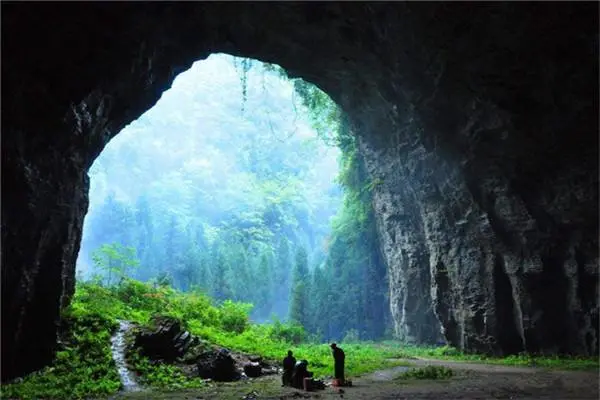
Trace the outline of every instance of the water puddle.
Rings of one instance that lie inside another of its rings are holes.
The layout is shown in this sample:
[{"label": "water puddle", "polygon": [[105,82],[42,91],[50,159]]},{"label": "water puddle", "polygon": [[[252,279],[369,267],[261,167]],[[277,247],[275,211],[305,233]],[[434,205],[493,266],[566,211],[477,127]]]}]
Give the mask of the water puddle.
[{"label": "water puddle", "polygon": [[143,390],[137,382],[136,382],[134,373],[127,369],[125,357],[125,349],[126,345],[125,340],[125,335],[131,326],[131,324],[127,321],[119,321],[119,327],[117,331],[111,339],[112,346],[111,347],[114,361],[115,361],[120,378],[123,385],[124,391],[138,391]]}]

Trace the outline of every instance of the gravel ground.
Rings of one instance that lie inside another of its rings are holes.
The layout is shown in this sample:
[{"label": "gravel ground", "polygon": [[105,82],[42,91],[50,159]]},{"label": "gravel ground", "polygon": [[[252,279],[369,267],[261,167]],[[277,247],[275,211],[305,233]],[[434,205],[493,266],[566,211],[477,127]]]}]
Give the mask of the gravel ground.
[{"label": "gravel ground", "polygon": [[541,399],[572,400],[599,399],[598,372],[545,370],[540,368],[519,367],[451,361],[418,359],[408,361],[416,366],[439,365],[451,368],[455,374],[451,379],[430,381],[424,380],[393,380],[400,374],[405,371],[407,367],[396,367],[353,378],[353,386],[340,390],[332,387],[316,392],[304,392],[281,386],[279,376],[270,376],[244,382],[229,383],[198,390],[163,393],[153,392],[132,393],[119,395],[116,399],[165,399],[182,400],[235,399],[239,400],[278,399],[310,398],[318,399],[429,400],[486,399],[515,399],[526,400]]}]

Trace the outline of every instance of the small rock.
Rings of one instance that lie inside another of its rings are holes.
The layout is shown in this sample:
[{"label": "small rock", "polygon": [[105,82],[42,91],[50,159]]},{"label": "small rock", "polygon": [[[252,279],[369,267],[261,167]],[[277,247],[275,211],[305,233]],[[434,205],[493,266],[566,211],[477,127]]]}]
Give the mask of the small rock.
[{"label": "small rock", "polygon": [[255,355],[252,355],[248,356],[249,361],[258,363],[262,362],[262,357],[260,356]]},{"label": "small rock", "polygon": [[259,363],[257,362],[252,362],[244,365],[244,373],[249,377],[255,378],[261,376],[262,374],[262,369]]}]

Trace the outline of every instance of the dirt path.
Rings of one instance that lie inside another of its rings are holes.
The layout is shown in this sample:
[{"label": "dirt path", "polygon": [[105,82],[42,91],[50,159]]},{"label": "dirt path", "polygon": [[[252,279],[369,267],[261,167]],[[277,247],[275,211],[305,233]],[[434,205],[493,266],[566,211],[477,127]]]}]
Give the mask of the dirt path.
[{"label": "dirt path", "polygon": [[[329,387],[325,390],[311,393],[280,387],[280,376],[271,376],[251,381],[226,384],[201,390],[165,393],[142,393],[119,396],[119,398],[171,399],[176,400],[232,399],[241,400],[245,395],[247,399],[284,399],[305,398],[318,399],[430,400],[471,399],[518,399],[522,400],[545,399],[578,399],[599,399],[598,372],[562,371],[550,371],[537,368],[519,367],[440,360],[416,359],[408,361],[415,366],[442,365],[453,369],[455,376],[450,379],[441,381],[393,380],[408,367],[397,367],[379,371],[360,377],[353,378],[353,387],[343,389],[341,393],[336,389]],[[246,395],[255,394],[255,397]]]},{"label": "dirt path", "polygon": [[[365,385],[373,388],[374,399],[472,399],[598,399],[599,393],[598,372],[545,370],[540,368],[510,366],[442,360],[415,359],[409,360],[414,366],[423,367],[428,365],[443,366],[453,369],[455,377],[445,381],[393,381],[393,379],[405,370],[403,367],[375,372],[356,381],[360,386]],[[357,400],[364,393],[357,393]],[[349,399],[355,397],[343,396]]]}]

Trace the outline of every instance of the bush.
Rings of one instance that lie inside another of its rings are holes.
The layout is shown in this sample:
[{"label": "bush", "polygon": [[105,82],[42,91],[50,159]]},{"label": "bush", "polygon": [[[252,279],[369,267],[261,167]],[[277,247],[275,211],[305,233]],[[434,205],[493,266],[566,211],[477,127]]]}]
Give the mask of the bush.
[{"label": "bush", "polygon": [[446,345],[436,349],[433,351],[434,355],[451,356],[458,356],[463,355],[461,351],[451,346]]},{"label": "bush", "polygon": [[287,324],[281,323],[279,320],[275,320],[269,328],[269,337],[275,340],[280,340],[285,342],[294,344],[298,344],[306,340],[307,335],[305,329],[301,325],[293,323]]},{"label": "bush", "polygon": [[152,362],[146,357],[140,355],[139,351],[128,353],[128,361],[132,367],[141,377],[141,383],[156,388],[167,388],[171,389],[180,388],[196,388],[205,386],[204,381],[200,378],[188,378],[179,367],[161,362]]},{"label": "bush", "polygon": [[130,307],[138,309],[149,310],[149,311],[160,310],[164,305],[166,300],[164,295],[150,285],[142,282],[131,279],[126,279],[117,287],[114,290],[119,299]]},{"label": "bush", "polygon": [[225,300],[220,308],[221,320],[221,326],[225,331],[239,333],[243,332],[249,324],[249,313],[254,305],[246,303],[235,303],[229,300]]},{"label": "bush", "polygon": [[206,295],[201,293],[178,293],[170,297],[174,312],[181,319],[187,322],[195,321],[199,324],[205,326],[221,326],[221,312],[213,303],[212,299]]}]

